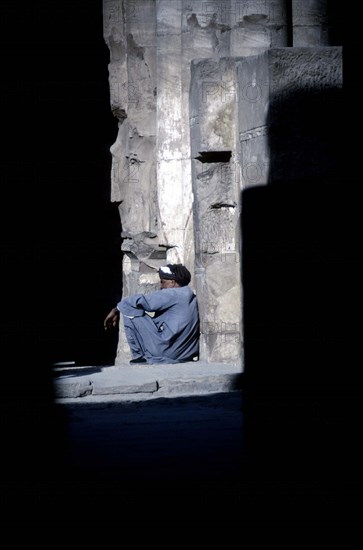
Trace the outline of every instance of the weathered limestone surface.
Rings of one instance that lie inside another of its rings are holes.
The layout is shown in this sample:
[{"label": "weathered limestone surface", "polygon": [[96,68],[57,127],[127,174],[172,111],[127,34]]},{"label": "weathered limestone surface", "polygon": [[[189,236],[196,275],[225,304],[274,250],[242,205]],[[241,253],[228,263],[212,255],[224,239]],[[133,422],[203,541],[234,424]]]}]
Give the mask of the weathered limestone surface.
[{"label": "weathered limestone surface", "polygon": [[339,138],[343,77],[342,50],[339,46],[308,48],[278,49],[269,51],[270,99],[268,121],[270,135],[269,140],[269,152],[271,160],[269,183],[298,181],[329,183],[342,167],[339,166],[341,155]]},{"label": "weathered limestone surface", "polygon": [[310,47],[317,46],[329,46],[329,29],[327,11],[328,0],[292,0],[293,43],[293,47],[306,46]]},{"label": "weathered limestone surface", "polygon": [[190,112],[192,163],[192,173],[194,196],[197,294],[200,298],[201,330],[201,352],[208,361],[228,361],[235,364],[242,364],[242,310],[241,287],[240,238],[240,194],[239,173],[236,169],[236,116],[237,112],[236,79],[236,66],[234,58],[223,58],[219,60],[207,59],[193,62],[191,69],[192,78],[190,92]]},{"label": "weathered limestone surface", "polygon": [[[311,132],[295,131],[291,109],[301,108],[297,99],[309,94],[340,88],[342,80],[341,49],[328,47],[327,2],[315,0],[104,0],[104,37],[110,51],[109,77],[111,109],[118,122],[118,136],[112,147],[111,201],[118,202],[122,227],[123,272],[122,277],[123,296],[158,289],[157,268],[164,263],[181,262],[188,266],[192,274],[192,286],[197,292],[201,316],[201,359],[243,365],[243,299],[241,253],[241,192],[246,187],[322,174],[332,160],[331,150],[326,155],[314,148],[322,136],[312,137]],[[129,349],[120,323],[119,345],[115,362],[120,365],[129,359]],[[308,163],[304,162],[311,147],[312,155]]]},{"label": "weathered limestone surface", "polygon": [[255,56],[237,59],[237,89],[239,93],[238,102],[245,107],[238,110],[238,119],[240,148],[238,156],[241,161],[241,178],[243,187],[277,182],[283,183],[328,177],[338,166],[338,143],[334,128],[338,129],[338,120],[333,124],[334,114],[338,113],[339,97],[343,82],[342,65],[342,49],[338,47],[272,48]]}]

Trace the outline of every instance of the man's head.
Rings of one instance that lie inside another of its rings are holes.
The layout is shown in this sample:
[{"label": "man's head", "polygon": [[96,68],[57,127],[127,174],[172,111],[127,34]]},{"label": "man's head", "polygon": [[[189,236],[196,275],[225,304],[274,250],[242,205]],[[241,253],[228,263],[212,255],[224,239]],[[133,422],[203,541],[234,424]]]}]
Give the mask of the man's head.
[{"label": "man's head", "polygon": [[189,271],[186,267],[181,264],[169,264],[159,268],[160,285],[161,289],[179,287],[186,286],[190,283],[191,279],[191,275]]}]

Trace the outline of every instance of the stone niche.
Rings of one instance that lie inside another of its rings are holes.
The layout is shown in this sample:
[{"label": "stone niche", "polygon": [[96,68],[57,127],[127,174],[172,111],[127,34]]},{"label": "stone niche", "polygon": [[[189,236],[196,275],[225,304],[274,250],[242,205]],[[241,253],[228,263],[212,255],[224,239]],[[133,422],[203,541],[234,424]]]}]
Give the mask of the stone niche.
[{"label": "stone niche", "polygon": [[[150,292],[158,287],[158,267],[166,263],[183,262],[193,274],[191,285],[197,294],[201,319],[201,361],[234,363],[244,370],[243,321],[242,251],[241,220],[243,215],[242,192],[245,188],[326,174],[332,165],[334,153],[315,149],[318,141],[311,132],[296,132],[289,115],[299,107],[299,98],[339,89],[342,84],[342,50],[338,47],[329,47],[325,2],[288,0],[103,0],[104,38],[110,50],[109,75],[110,107],[118,123],[118,136],[112,147],[111,200],[118,203],[122,227],[123,268],[121,284],[124,297],[136,292]],[[123,364],[131,358],[121,322],[116,364]],[[311,152],[311,163],[304,163],[307,151]]]}]

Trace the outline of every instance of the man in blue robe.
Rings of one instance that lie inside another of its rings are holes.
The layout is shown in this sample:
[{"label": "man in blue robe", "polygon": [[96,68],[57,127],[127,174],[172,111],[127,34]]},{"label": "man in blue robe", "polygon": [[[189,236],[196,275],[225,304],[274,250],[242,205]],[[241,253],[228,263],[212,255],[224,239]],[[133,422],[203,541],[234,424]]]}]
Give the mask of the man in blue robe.
[{"label": "man in blue robe", "polygon": [[181,264],[169,264],[159,269],[160,285],[161,290],[155,291],[149,294],[136,294],[122,299],[110,312],[105,319],[104,326],[106,330],[116,326],[122,313],[123,324],[124,322],[125,333],[132,355],[131,363],[176,363],[199,360],[199,321],[198,306],[196,296],[189,286],[191,275],[187,268]]}]

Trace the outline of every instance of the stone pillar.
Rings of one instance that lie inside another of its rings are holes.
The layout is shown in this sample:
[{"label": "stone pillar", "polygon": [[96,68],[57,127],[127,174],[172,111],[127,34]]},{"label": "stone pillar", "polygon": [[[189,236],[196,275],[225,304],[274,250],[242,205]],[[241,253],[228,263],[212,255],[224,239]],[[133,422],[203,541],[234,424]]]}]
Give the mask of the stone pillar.
[{"label": "stone pillar", "polygon": [[[240,215],[242,210],[241,193],[246,186],[266,184],[282,176],[280,165],[270,156],[267,113],[274,113],[270,106],[284,88],[295,90],[306,77],[316,81],[315,71],[322,71],[323,78],[333,77],[333,63],[339,64],[336,51],[312,48],[309,55],[305,48],[288,48],[288,36],[293,35],[295,45],[323,45],[325,38],[326,2],[274,0],[103,0],[104,18],[104,37],[110,51],[109,76],[111,109],[117,120],[118,134],[112,148],[111,200],[118,203],[122,227],[123,249],[122,289],[124,297],[136,292],[148,292],[159,287],[157,268],[164,263],[183,262],[192,272],[192,288],[197,291],[201,314],[201,360],[239,363],[243,367],[243,306]],[[123,364],[130,356],[121,325],[116,364]],[[292,7],[293,26],[290,20]]]},{"label": "stone pillar", "polygon": [[[146,292],[158,287],[157,267],[166,259],[165,249],[160,249],[158,235],[160,222],[157,202],[156,165],[156,83],[157,79],[156,62],[156,37],[155,32],[156,8],[154,0],[144,0],[140,2],[129,0],[104,0],[104,37],[110,51],[109,77],[111,109],[118,122],[118,135],[112,147],[111,200],[119,204],[123,240],[122,244],[123,256],[122,288],[124,296],[141,291]],[[130,354],[121,322],[116,363],[122,363],[129,360]]]},{"label": "stone pillar", "polygon": [[241,269],[240,258],[240,188],[235,156],[236,148],[235,132],[237,111],[235,62],[233,58],[224,58],[220,60],[207,59],[192,62],[192,76],[190,96],[190,112],[194,205],[196,256],[196,285],[199,298],[201,322],[201,358],[209,362],[227,362],[243,366],[242,327]]},{"label": "stone pillar", "polygon": [[288,15],[287,5],[289,0],[243,0],[231,2],[231,42],[229,55],[234,56],[246,56],[255,54],[262,49],[267,49],[273,47],[288,46]]},{"label": "stone pillar", "polygon": [[[252,102],[261,105],[260,98],[255,102],[256,86],[256,77],[250,74],[243,90],[239,89],[236,70],[236,56],[249,56],[266,50],[273,46],[286,46],[288,34],[286,1],[263,1],[250,2],[205,2],[202,20],[205,28],[222,30],[222,35],[214,34],[219,55],[203,59],[198,54],[192,62],[192,79],[190,89],[190,118],[196,259],[196,287],[200,302],[201,328],[201,359],[211,362],[227,362],[237,364],[243,369],[243,300],[241,254],[241,199],[243,164],[238,144],[240,115],[243,119],[246,104],[249,108]],[[247,128],[249,121],[255,133],[259,133],[259,124],[255,113],[248,110],[247,119],[241,126]],[[262,159],[262,172],[266,172],[266,150]],[[247,174],[258,165],[255,160],[253,166],[247,166]],[[253,171],[252,178],[256,179]]]},{"label": "stone pillar", "polygon": [[157,149],[156,153],[157,169],[157,193],[160,223],[159,230],[160,245],[165,247],[167,263],[186,263],[193,273],[194,254],[193,239],[193,228],[191,214],[192,202],[190,176],[190,159],[187,135],[188,131],[187,121],[183,117],[183,101],[185,101],[185,86],[188,82],[183,82],[183,66],[181,58],[182,44],[182,0],[176,0],[172,2],[165,0],[156,1],[157,8],[156,19],[157,53]]},{"label": "stone pillar", "polygon": [[339,165],[339,138],[334,132],[334,128],[340,128],[338,119],[334,122],[334,115],[339,117],[342,85],[342,47],[307,48],[273,48],[258,55],[237,60],[238,89],[242,96],[238,103],[243,102],[246,89],[254,75],[255,101],[249,101],[245,108],[238,111],[241,167],[243,188],[253,185],[276,183],[290,185],[297,181],[303,184],[317,182],[326,182],[341,169]]},{"label": "stone pillar", "polygon": [[257,185],[267,185],[269,176],[270,156],[268,144],[267,112],[270,93],[269,62],[269,50],[263,50],[257,55],[241,58],[236,61],[237,67],[237,79],[238,103],[239,107],[237,115],[238,119],[237,125],[239,146],[237,155],[241,177],[241,189]]},{"label": "stone pillar", "polygon": [[302,47],[329,46],[328,18],[327,9],[328,0],[292,0],[292,14],[293,36],[293,47]]}]

